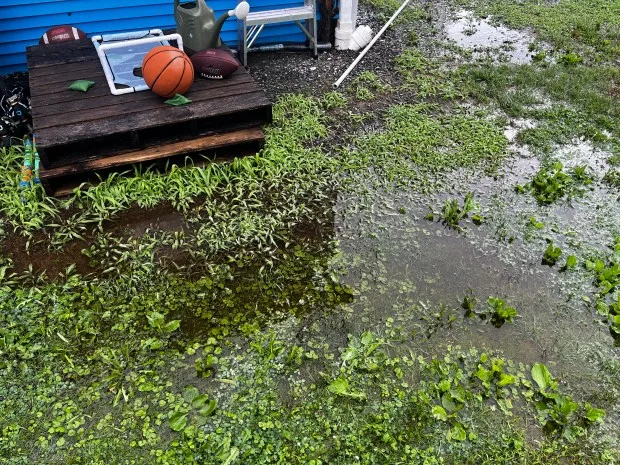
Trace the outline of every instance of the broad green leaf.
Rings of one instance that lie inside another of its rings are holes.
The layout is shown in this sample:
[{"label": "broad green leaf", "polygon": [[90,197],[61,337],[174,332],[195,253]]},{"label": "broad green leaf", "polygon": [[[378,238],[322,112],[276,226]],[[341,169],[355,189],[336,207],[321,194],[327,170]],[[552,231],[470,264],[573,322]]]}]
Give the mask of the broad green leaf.
[{"label": "broad green leaf", "polygon": [[575,255],[570,255],[567,257],[566,264],[567,265],[565,265],[567,269],[574,269],[577,263],[577,259]]},{"label": "broad green leaf", "polygon": [[457,422],[454,425],[450,430],[448,434],[448,438],[450,441],[450,439],[458,441],[462,441],[466,440],[467,436],[466,432],[462,424],[461,424]]},{"label": "broad green leaf", "polygon": [[358,350],[352,347],[348,347],[341,355],[342,362],[346,362],[355,358],[358,354]]},{"label": "broad green leaf", "polygon": [[439,420],[445,421],[449,418],[448,417],[447,413],[443,407],[439,406],[434,406],[432,410],[432,413],[433,417]]},{"label": "broad green leaf", "polygon": [[348,389],[348,384],[347,380],[341,377],[340,377],[331,382],[328,387],[328,390],[333,393],[339,395],[346,395],[346,393]]},{"label": "broad green leaf", "polygon": [[451,396],[450,393],[446,392],[442,395],[441,399],[442,405],[444,409],[448,412],[452,413],[456,408],[456,405]]},{"label": "broad green leaf", "polygon": [[465,390],[460,386],[458,386],[453,389],[450,390],[450,394],[453,401],[456,401],[460,403],[465,403]]},{"label": "broad green leaf", "polygon": [[230,465],[236,460],[239,455],[240,452],[238,448],[233,446],[228,453],[224,460],[223,460],[221,465]]},{"label": "broad green leaf", "polygon": [[562,400],[561,407],[560,411],[563,417],[568,418],[573,413],[578,410],[579,406],[578,404],[567,397],[564,397]]},{"label": "broad green leaf", "polygon": [[156,328],[160,328],[164,322],[164,315],[158,312],[154,311],[155,312],[150,312],[147,316],[148,321],[150,326]]},{"label": "broad green leaf", "polygon": [[480,366],[476,372],[474,373],[477,378],[484,382],[487,382],[492,379],[494,373],[490,370],[485,369],[484,367]]},{"label": "broad green leaf", "polygon": [[210,401],[199,410],[199,414],[204,417],[210,416],[216,409],[217,407],[217,400],[213,399],[211,399]]},{"label": "broad green leaf", "polygon": [[180,94],[176,94],[173,98],[165,100],[164,103],[169,105],[176,106],[185,105],[191,103],[192,101],[184,96]]},{"label": "broad green leaf", "polygon": [[192,385],[186,387],[183,393],[183,398],[187,403],[191,403],[194,399],[200,395],[200,393],[196,387]]},{"label": "broad green leaf", "polygon": [[595,408],[589,408],[587,409],[585,417],[588,421],[593,422],[600,421],[605,415],[605,411],[601,409]]},{"label": "broad green leaf", "polygon": [[498,381],[498,385],[499,387],[503,387],[508,385],[513,384],[516,382],[516,378],[514,375],[510,375],[505,373],[501,373],[500,376],[500,380]]},{"label": "broad green leaf", "polygon": [[199,395],[192,399],[191,404],[192,408],[197,409],[199,409],[204,406],[208,399],[208,395],[206,394],[201,394],[203,395]]},{"label": "broad green leaf", "polygon": [[518,316],[517,310],[512,307],[503,306],[497,310],[497,314],[500,318],[504,319],[509,322],[512,322],[514,317]]},{"label": "broad green leaf", "polygon": [[168,422],[171,429],[178,432],[183,430],[187,425],[188,421],[187,417],[187,413],[175,412],[169,418]]},{"label": "broad green leaf", "polygon": [[169,333],[174,331],[179,328],[181,320],[172,320],[167,323],[161,327],[162,330]]},{"label": "broad green leaf", "polygon": [[553,379],[550,373],[545,365],[541,363],[536,363],[531,370],[531,375],[538,385],[541,391],[545,391],[549,389],[549,388],[554,389],[557,387],[557,383]]},{"label": "broad green leaf", "polygon": [[163,345],[163,343],[159,340],[154,339],[150,339],[147,341],[149,349],[155,350],[160,349]]},{"label": "broad green leaf", "polygon": [[374,340],[374,336],[370,331],[366,331],[362,334],[361,341],[363,345],[367,345],[373,342]]},{"label": "broad green leaf", "polygon": [[536,219],[534,216],[530,216],[530,224],[536,228],[537,229],[542,229],[544,228],[544,224]]}]

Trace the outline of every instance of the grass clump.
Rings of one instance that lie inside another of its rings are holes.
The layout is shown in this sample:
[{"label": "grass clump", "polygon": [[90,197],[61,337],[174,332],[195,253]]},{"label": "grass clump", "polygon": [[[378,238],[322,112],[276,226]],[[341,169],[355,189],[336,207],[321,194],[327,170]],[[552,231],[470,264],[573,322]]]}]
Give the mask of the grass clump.
[{"label": "grass clump", "polygon": [[455,83],[455,76],[451,75],[448,71],[442,69],[436,60],[430,60],[420,51],[416,49],[406,49],[403,53],[395,58],[396,67],[399,72],[405,79],[404,89],[412,91],[421,98],[436,98],[453,99],[461,95]]},{"label": "grass clump", "polygon": [[465,316],[472,318],[477,315],[482,320],[489,321],[492,325],[498,328],[507,322],[512,323],[514,318],[518,316],[518,312],[515,308],[508,306],[504,300],[498,297],[490,296],[487,301],[487,307],[483,309],[478,307],[478,299],[470,291],[465,296],[461,306],[465,311]]},{"label": "grass clump", "polygon": [[609,325],[609,331],[615,341],[615,346],[620,347],[620,293],[619,289],[620,285],[620,237],[616,237],[613,244],[611,253],[606,257],[602,258],[595,258],[585,261],[586,269],[594,275],[597,288],[596,309],[598,313],[604,317]]},{"label": "grass clump", "polygon": [[484,219],[482,215],[478,213],[481,210],[479,204],[473,199],[473,193],[467,193],[463,202],[463,206],[459,205],[458,199],[447,199],[443,206],[441,212],[433,212],[426,216],[427,220],[434,221],[436,216],[445,226],[458,231],[463,231],[463,227],[459,225],[461,220],[467,219],[472,212],[472,221],[476,224],[480,224]]},{"label": "grass clump", "polygon": [[603,178],[603,180],[608,186],[616,188],[620,188],[620,171],[615,168],[610,168],[605,174]]},{"label": "grass clump", "polygon": [[[403,3],[398,0],[364,0],[361,2],[369,5],[379,13],[379,19],[386,22]],[[410,3],[396,20],[394,24],[400,24],[422,20],[426,20],[429,15],[424,9],[413,3]]]},{"label": "grass clump", "polygon": [[437,174],[461,168],[478,169],[489,172],[495,170],[506,154],[507,141],[503,134],[501,127],[481,114],[475,115],[456,110],[449,114],[438,113],[438,107],[426,104],[416,105],[396,105],[389,108],[385,117],[385,130],[358,138],[355,142],[358,149],[350,154],[349,163],[353,166],[372,166],[377,173],[381,173],[387,182],[402,183],[424,189]]},{"label": "grass clump", "polygon": [[[545,67],[483,64],[478,66],[468,65],[460,70],[467,79],[464,85],[470,95],[482,102],[493,102],[510,117],[530,119],[537,122],[536,127],[524,130],[518,136],[518,141],[543,152],[549,152],[555,144],[571,143],[575,138],[583,138],[601,147],[608,148],[619,135],[618,130],[620,126],[620,111],[616,100],[611,93],[614,83],[620,76],[618,68],[606,66],[579,67],[568,69],[562,65],[549,65]],[[549,105],[548,99],[556,103]]]},{"label": "grass clump", "polygon": [[350,88],[356,99],[363,101],[373,99],[377,93],[385,92],[389,90],[390,86],[381,82],[380,78],[375,73],[366,70],[359,74],[351,83]]},{"label": "grass clump", "polygon": [[586,165],[574,167],[570,173],[563,172],[563,164],[560,162],[556,162],[549,166],[542,167],[530,182],[522,186],[516,186],[516,191],[521,193],[526,192],[530,192],[538,201],[542,205],[548,205],[554,203],[562,198],[568,198],[569,200],[575,196],[583,194],[582,186],[586,186],[592,183],[592,179],[587,173],[587,169]]}]

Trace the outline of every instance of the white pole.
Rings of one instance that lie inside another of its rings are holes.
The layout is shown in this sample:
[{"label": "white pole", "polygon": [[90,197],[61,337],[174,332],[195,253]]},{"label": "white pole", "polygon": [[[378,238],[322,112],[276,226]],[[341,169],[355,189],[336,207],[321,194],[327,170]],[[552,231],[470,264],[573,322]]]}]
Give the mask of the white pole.
[{"label": "white pole", "polygon": [[339,17],[335,33],[335,48],[339,50],[345,50],[349,49],[349,44],[351,40],[351,37],[355,29],[355,20],[358,12],[356,11],[357,5],[354,5],[353,0],[341,0],[339,7]]},{"label": "white pole", "polygon": [[411,0],[406,0],[401,6],[387,22],[383,27],[367,46],[354,61],[338,80],[334,83],[334,87],[338,87],[350,73],[361,60],[365,55],[368,51],[398,16]]}]

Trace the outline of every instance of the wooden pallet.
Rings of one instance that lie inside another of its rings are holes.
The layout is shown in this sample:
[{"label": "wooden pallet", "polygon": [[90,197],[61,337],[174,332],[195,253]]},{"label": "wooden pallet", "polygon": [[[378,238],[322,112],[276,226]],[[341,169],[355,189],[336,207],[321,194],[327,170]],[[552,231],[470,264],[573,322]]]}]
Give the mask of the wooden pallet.
[{"label": "wooden pallet", "polygon": [[259,128],[249,128],[206,136],[186,141],[177,142],[121,154],[48,169],[41,168],[39,174],[40,180],[48,194],[56,196],[67,195],[76,187],[84,183],[91,185],[110,172],[126,169],[129,165],[140,164],[148,166],[158,162],[157,168],[161,169],[165,167],[167,161],[181,165],[185,165],[188,157],[195,164],[210,160],[219,161],[228,159],[232,157],[257,152],[262,148],[264,141],[264,132]]},{"label": "wooden pallet", "polygon": [[[272,106],[265,93],[242,66],[229,79],[221,80],[196,79],[190,90],[185,94],[193,103],[176,107],[163,104],[165,100],[148,91],[115,96],[110,93],[100,62],[90,39],[75,42],[31,47],[27,49],[33,121],[37,144],[43,167],[41,178],[47,187],[59,183],[51,181],[96,171],[117,168],[132,164],[199,152],[218,153],[239,151],[243,149],[255,150],[263,140],[262,132],[256,129],[272,120]],[[68,90],[68,85],[78,79],[87,79],[96,83],[87,93]]]}]

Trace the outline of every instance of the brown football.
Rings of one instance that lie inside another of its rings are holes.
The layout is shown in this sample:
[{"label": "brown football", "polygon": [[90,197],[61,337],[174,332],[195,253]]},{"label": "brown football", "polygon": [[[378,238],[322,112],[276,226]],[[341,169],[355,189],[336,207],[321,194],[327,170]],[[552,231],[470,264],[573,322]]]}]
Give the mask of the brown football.
[{"label": "brown football", "polygon": [[58,25],[60,26],[55,26],[47,30],[39,40],[40,45],[84,39],[88,36],[83,31],[73,26],[67,25]]},{"label": "brown football", "polygon": [[225,50],[212,48],[214,49],[207,49],[194,53],[190,58],[193,64],[196,76],[211,79],[222,79],[227,77],[234,73],[241,65],[231,53]]}]

